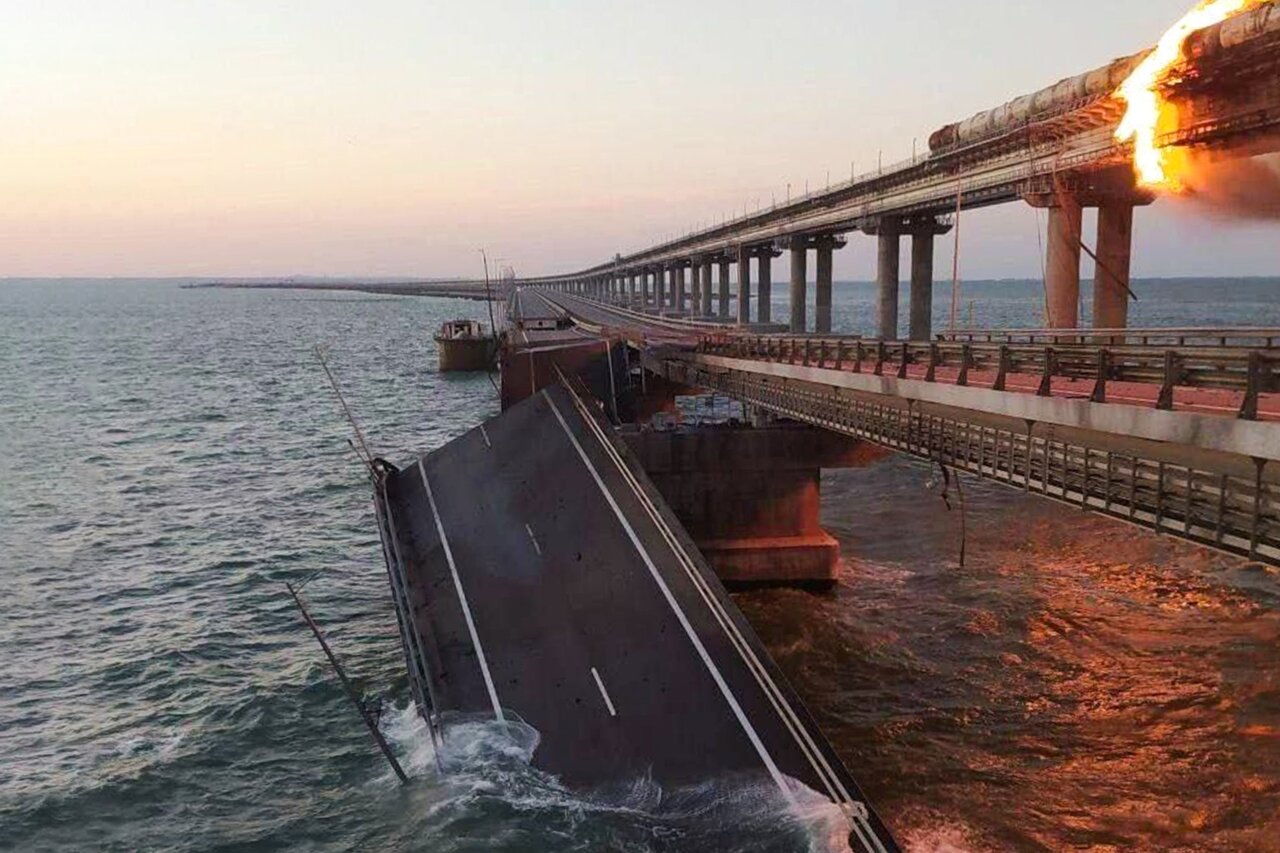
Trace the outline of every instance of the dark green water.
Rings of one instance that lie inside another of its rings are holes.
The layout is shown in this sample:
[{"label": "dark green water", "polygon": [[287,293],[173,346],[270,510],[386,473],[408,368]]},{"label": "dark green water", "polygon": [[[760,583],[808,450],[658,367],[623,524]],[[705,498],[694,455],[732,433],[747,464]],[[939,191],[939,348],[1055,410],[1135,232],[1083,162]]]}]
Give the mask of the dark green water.
[{"label": "dark green water", "polygon": [[[516,744],[478,722],[452,741],[444,777],[411,711],[368,494],[311,347],[324,343],[377,452],[399,462],[439,445],[497,409],[488,379],[437,375],[430,333],[445,317],[488,318],[481,303],[329,293],[181,290],[172,282],[0,282],[0,850],[786,850],[822,847],[822,835],[785,816],[766,794],[712,780],[692,791],[659,792],[641,781],[607,797],[572,796],[524,763],[534,738]],[[1280,582],[1272,572],[979,483],[970,487],[970,564],[954,566],[955,520],[925,488],[929,471],[908,461],[827,476],[823,510],[847,557],[836,593],[756,592],[738,599],[900,837],[914,850],[1277,850],[1280,825]],[[1280,324],[1280,284],[1254,281],[1140,285],[1134,322]],[[360,687],[388,698],[382,725],[414,779],[402,790],[379,759],[289,602],[282,583],[310,578],[306,594]],[[1038,285],[970,285],[978,322],[1035,323]],[[872,297],[864,285],[838,289],[837,323],[858,328]]]}]

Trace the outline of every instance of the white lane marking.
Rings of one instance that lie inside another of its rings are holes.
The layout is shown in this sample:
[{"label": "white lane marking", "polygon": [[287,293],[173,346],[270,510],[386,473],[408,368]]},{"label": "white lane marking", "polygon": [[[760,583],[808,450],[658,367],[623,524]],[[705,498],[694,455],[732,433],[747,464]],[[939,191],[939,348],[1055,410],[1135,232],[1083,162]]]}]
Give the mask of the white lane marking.
[{"label": "white lane marking", "polygon": [[534,549],[538,556],[542,556],[542,552],[536,537],[529,524],[526,524],[525,527]]},{"label": "white lane marking", "polygon": [[480,432],[487,447],[491,449],[492,445],[486,430],[482,423],[479,428]]},{"label": "white lane marking", "polygon": [[770,774],[791,807],[798,805],[786,781],[744,711],[658,570],[651,557],[599,474],[548,393],[545,389],[541,392],[574,448],[619,521],[635,549],[639,553],[649,572],[726,701]]},{"label": "white lane marking", "polygon": [[455,562],[421,458],[417,462],[421,477],[427,495],[434,520],[446,557],[465,620],[486,686],[496,719],[501,722],[505,721],[488,665],[474,622],[473,616],[457,570]]},{"label": "white lane marking", "polygon": [[822,752],[815,744],[809,731],[800,721],[731,619],[707,588],[701,576],[663,519],[634,478],[599,426],[572,389],[567,388],[580,415],[664,537],[720,626],[724,630],[791,733],[832,796],[855,821],[854,827],[859,837],[869,849],[882,853],[888,853],[869,820],[869,812],[864,802],[852,798]]},{"label": "white lane marking", "polygon": [[615,707],[604,685],[600,675],[595,667],[591,667],[590,671],[603,698],[610,716],[615,718],[617,715]]}]

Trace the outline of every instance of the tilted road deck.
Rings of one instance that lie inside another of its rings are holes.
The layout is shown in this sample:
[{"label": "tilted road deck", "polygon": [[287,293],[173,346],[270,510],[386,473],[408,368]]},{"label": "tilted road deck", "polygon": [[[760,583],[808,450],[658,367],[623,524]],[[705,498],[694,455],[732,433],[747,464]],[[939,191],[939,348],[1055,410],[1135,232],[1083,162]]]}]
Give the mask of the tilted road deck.
[{"label": "tilted road deck", "polygon": [[733,776],[771,779],[786,800],[795,801],[798,782],[839,804],[851,819],[854,849],[882,853],[899,849],[685,533],[589,399],[558,385],[545,390],[384,480],[379,490],[379,509],[411,672],[426,676],[417,691],[440,709],[519,717],[542,735],[533,763],[572,786],[596,787],[648,776],[665,787]]}]

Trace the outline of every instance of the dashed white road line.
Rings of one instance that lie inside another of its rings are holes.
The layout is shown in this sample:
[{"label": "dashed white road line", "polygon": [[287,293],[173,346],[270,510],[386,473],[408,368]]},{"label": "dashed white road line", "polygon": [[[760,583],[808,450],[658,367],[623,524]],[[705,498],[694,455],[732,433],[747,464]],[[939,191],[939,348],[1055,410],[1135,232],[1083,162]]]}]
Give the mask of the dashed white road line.
[{"label": "dashed white road line", "polygon": [[534,549],[538,556],[542,556],[542,552],[536,537],[529,524],[526,524],[525,527]]},{"label": "dashed white road line", "polygon": [[617,713],[613,703],[596,668],[591,666],[590,671],[600,692],[611,717],[616,717]]},{"label": "dashed white road line", "polygon": [[642,542],[629,521],[549,394],[544,390],[540,392],[627,535],[635,551],[641,558],[663,597],[673,612],[688,638],[762,762],[789,805],[794,808],[797,802],[785,776],[781,772],[723,675],[718,668]]}]

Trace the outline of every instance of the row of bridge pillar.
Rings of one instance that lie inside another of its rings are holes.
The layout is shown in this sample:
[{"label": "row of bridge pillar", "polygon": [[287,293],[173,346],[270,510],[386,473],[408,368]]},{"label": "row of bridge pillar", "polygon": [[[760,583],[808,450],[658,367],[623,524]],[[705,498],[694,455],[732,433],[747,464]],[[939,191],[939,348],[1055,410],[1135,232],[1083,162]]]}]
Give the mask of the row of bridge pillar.
[{"label": "row of bridge pillar", "polygon": [[[734,254],[703,255],[558,282],[552,285],[582,295],[625,303],[634,308],[680,315],[735,320],[740,324],[772,324],[772,261],[784,252],[789,253],[789,329],[793,332],[831,333],[832,325],[833,252],[847,244],[843,234],[821,234],[793,237],[764,244],[739,246]],[[1112,329],[1126,326],[1134,204],[1147,203],[1140,199],[1096,199],[1059,193],[1027,197],[1031,205],[1048,209],[1046,268],[1046,327],[1067,329],[1078,327],[1083,206],[1098,206],[1097,265],[1093,295],[1093,327]],[[897,340],[899,324],[900,257],[903,237],[911,240],[908,338],[927,341],[932,335],[935,238],[950,231],[951,225],[933,216],[918,217],[886,217],[860,225],[861,230],[877,237],[878,336],[885,340]],[[814,318],[808,318],[809,254],[814,254]],[[737,265],[736,305],[730,287],[730,268]],[[756,317],[751,316],[753,263],[755,268]]]}]

